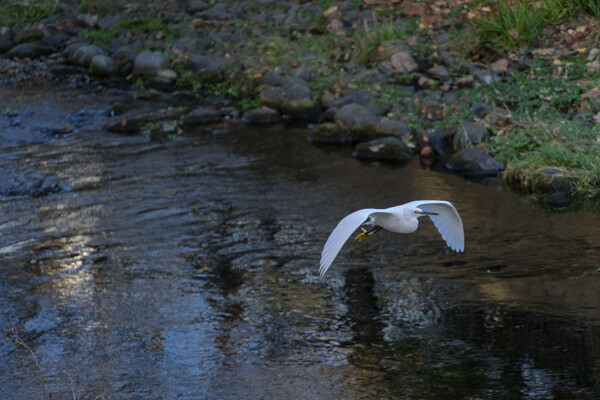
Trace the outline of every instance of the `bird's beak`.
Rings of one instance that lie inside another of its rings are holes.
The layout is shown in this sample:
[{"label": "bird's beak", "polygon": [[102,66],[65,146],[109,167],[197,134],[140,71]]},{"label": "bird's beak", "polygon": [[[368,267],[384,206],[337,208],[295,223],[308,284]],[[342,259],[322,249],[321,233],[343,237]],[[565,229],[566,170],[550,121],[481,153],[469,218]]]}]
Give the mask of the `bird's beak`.
[{"label": "bird's beak", "polygon": [[419,214],[424,215],[440,215],[437,213],[424,211],[420,211]]}]

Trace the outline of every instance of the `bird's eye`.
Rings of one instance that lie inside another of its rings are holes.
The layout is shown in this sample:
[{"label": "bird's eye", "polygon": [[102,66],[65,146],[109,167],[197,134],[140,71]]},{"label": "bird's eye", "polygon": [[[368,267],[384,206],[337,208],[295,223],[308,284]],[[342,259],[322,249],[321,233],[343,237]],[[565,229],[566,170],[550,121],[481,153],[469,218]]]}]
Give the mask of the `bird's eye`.
[{"label": "bird's eye", "polygon": [[414,211],[415,214],[419,214],[419,211]]}]

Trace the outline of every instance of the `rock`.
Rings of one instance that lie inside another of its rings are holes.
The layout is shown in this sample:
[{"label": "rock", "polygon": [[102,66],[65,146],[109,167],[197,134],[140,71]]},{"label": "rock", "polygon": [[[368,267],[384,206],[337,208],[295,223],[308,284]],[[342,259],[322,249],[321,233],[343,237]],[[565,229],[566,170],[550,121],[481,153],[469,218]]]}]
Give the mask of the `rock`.
[{"label": "rock", "polygon": [[304,67],[299,67],[292,70],[291,72],[291,76],[298,78],[304,81],[309,82],[312,80],[312,76],[308,68]]},{"label": "rock", "polygon": [[290,116],[293,119],[301,119],[309,121],[318,121],[321,116],[321,108],[320,104],[316,101],[309,98],[302,99],[292,100],[287,99],[284,104],[282,110],[283,113]]},{"label": "rock", "polygon": [[157,82],[162,83],[169,85],[170,85],[174,84],[177,80],[178,79],[178,75],[176,71],[169,69],[162,69],[157,72],[155,79]]},{"label": "rock", "polygon": [[53,53],[52,49],[46,46],[35,43],[23,43],[14,47],[6,53],[7,57],[26,58],[34,59],[49,55]]},{"label": "rock", "polygon": [[401,121],[385,119],[371,125],[371,130],[369,134],[369,139],[374,139],[387,136],[391,136],[401,138],[410,137],[412,130],[409,125]]},{"label": "rock", "polygon": [[184,109],[174,108],[169,108],[165,109],[161,109],[150,112],[139,113],[128,116],[124,116],[120,117],[115,121],[111,123],[107,126],[107,130],[114,133],[131,134],[138,134],[141,130],[142,127],[150,123],[155,123],[159,121],[172,121],[178,119],[185,111]]},{"label": "rock", "polygon": [[214,108],[210,107],[198,107],[185,116],[184,116],[182,121],[182,125],[189,126],[201,125],[206,124],[212,123],[219,122],[223,119],[222,113],[218,110]]},{"label": "rock", "polygon": [[63,43],[67,42],[71,37],[71,36],[63,32],[59,31],[59,32],[52,33],[43,37],[42,40],[45,44],[54,48],[60,47]]},{"label": "rock", "polygon": [[107,16],[102,16],[102,17],[97,23],[97,28],[101,30],[107,30],[115,26],[119,23],[121,19],[118,17],[110,15],[105,15]]},{"label": "rock", "polygon": [[243,121],[250,124],[272,124],[280,122],[283,119],[278,111],[269,108],[263,107],[261,108],[253,109],[245,112],[242,117]]},{"label": "rock", "polygon": [[467,148],[485,141],[491,136],[489,129],[477,123],[473,122],[464,122],[458,126],[453,142],[453,146],[455,150],[458,150]]},{"label": "rock", "polygon": [[447,69],[443,66],[442,65],[438,65],[428,69],[427,70],[426,72],[434,78],[442,81],[449,80],[451,76]]},{"label": "rock", "polygon": [[159,121],[156,123],[151,123],[142,128],[142,133],[146,136],[153,141],[165,141],[178,135],[182,132],[178,127],[176,121]]},{"label": "rock", "polygon": [[73,64],[83,66],[87,68],[90,64],[93,57],[97,55],[107,55],[107,53],[101,48],[95,45],[83,45],[76,48],[69,60]]},{"label": "rock", "polygon": [[316,126],[311,134],[308,139],[311,142],[315,144],[334,145],[340,145],[355,142],[352,136],[338,125],[334,123],[324,123]]},{"label": "rock", "polygon": [[481,119],[485,118],[493,109],[493,107],[494,106],[483,103],[478,102],[474,102],[471,107],[470,110],[472,114]]},{"label": "rock", "polygon": [[360,143],[356,146],[352,155],[357,158],[362,160],[373,161],[396,162],[406,162],[411,160],[413,156],[413,150],[402,140],[395,137],[386,137]]},{"label": "rock", "polygon": [[206,2],[202,0],[189,0],[186,7],[186,12],[192,15],[207,10],[209,6],[208,6],[207,2]]},{"label": "rock", "polygon": [[467,177],[471,177],[478,178],[498,175],[505,168],[505,164],[496,160],[479,149],[475,148],[468,148],[460,151],[451,156],[446,165],[447,168],[453,171],[461,173]]},{"label": "rock", "polygon": [[50,34],[50,33],[44,24],[40,23],[39,24],[23,26],[19,24],[13,26],[13,41],[17,43],[22,43],[31,42],[35,43],[41,40],[45,36]]},{"label": "rock", "polygon": [[273,86],[282,86],[284,85],[286,81],[286,77],[276,71],[270,70],[264,74],[262,78],[262,82],[264,85]]},{"label": "rock", "polygon": [[97,105],[86,107],[69,115],[70,120],[76,127],[80,127],[94,123],[97,120],[105,118],[111,116],[114,112],[112,105]]},{"label": "rock", "polygon": [[434,154],[444,159],[449,158],[452,153],[452,149],[445,133],[440,129],[435,128],[431,128],[424,131],[420,133],[419,138],[419,146],[424,147],[428,146],[433,150]]},{"label": "rock", "polygon": [[13,35],[11,29],[3,26],[4,27],[0,27],[0,53],[3,53],[12,48],[13,46],[12,39],[13,41]]},{"label": "rock", "polygon": [[91,76],[100,77],[108,77],[116,75],[119,70],[119,67],[117,63],[112,57],[105,55],[96,55],[91,60],[88,72]]},{"label": "rock", "polygon": [[78,14],[75,20],[78,25],[85,28],[91,28],[95,27],[98,22],[98,15],[88,14]]},{"label": "rock", "polygon": [[266,106],[270,108],[280,110],[286,100],[286,96],[285,91],[282,87],[277,86],[273,86],[265,89],[259,95],[258,101],[261,106]]},{"label": "rock", "polygon": [[595,113],[600,111],[600,88],[594,87],[581,95],[580,100],[581,100],[580,104],[579,111],[586,112],[591,112]]},{"label": "rock", "polygon": [[408,57],[412,60],[412,58],[408,52],[409,48],[406,42],[401,40],[393,39],[391,40],[387,40],[380,43],[377,49],[374,53],[370,61],[373,65],[385,61],[390,61],[392,57],[396,54],[400,53],[404,55],[408,53]]},{"label": "rock", "polygon": [[135,59],[133,69],[133,74],[136,76],[142,76],[151,77],[156,76],[158,72],[162,69],[166,68],[167,64],[167,60],[161,55],[157,53],[148,51],[142,51]]},{"label": "rock", "polygon": [[414,60],[410,54],[411,53],[404,51],[406,52],[400,52],[393,54],[390,60],[391,65],[397,72],[402,73],[410,73],[414,71],[418,68],[418,64]]},{"label": "rock", "polygon": [[228,5],[224,3],[217,3],[217,4],[204,12],[203,15],[204,18],[209,20],[226,21],[230,20],[232,16],[228,9]]},{"label": "rock", "polygon": [[336,113],[335,116],[335,122],[344,129],[348,131],[358,128],[367,127],[372,123],[378,122],[377,116],[367,108],[361,105],[354,103],[342,106]]},{"label": "rock", "polygon": [[84,44],[86,43],[82,43],[76,42],[78,43],[73,43],[69,45],[64,49],[62,53],[65,58],[69,61],[71,61],[75,52],[80,48],[86,45]]}]

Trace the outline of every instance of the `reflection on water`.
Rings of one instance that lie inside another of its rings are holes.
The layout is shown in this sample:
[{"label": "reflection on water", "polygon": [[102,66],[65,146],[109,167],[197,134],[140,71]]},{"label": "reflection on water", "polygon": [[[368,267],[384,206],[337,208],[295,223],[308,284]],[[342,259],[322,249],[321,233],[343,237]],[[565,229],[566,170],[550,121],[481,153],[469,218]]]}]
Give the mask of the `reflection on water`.
[{"label": "reflection on water", "polygon": [[[1,119],[0,169],[12,178],[0,184],[0,313],[8,338],[1,344],[0,391],[6,399],[42,398],[42,384],[34,361],[24,348],[12,344],[16,334],[33,348],[43,372],[46,391],[57,398],[80,398],[322,399],[597,398],[599,394],[599,302],[600,215],[588,213],[549,214],[499,185],[484,186],[452,175],[427,171],[416,161],[402,167],[360,163],[349,157],[349,149],[316,148],[307,143],[303,129],[225,126],[218,130],[199,130],[163,144],[149,143],[145,137],[128,137],[103,133],[100,123],[60,137],[48,137],[44,132],[66,126],[69,114],[84,106],[110,102],[118,95],[106,94],[80,98],[74,105],[72,89],[42,91],[35,98],[19,92],[9,93],[13,108],[26,109],[18,126]],[[448,199],[456,205],[465,223],[465,254],[450,252],[429,220],[412,236],[382,232],[362,243],[348,242],[324,279],[318,278],[318,259],[325,240],[339,219],[357,208],[398,205],[414,199]],[[58,190],[34,191],[47,184]]]}]

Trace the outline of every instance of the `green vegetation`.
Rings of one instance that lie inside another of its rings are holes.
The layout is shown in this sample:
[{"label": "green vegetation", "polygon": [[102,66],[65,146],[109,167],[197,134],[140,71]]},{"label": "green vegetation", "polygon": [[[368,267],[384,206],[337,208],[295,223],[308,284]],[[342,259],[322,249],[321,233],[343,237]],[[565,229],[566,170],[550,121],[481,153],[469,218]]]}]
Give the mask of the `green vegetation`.
[{"label": "green vegetation", "polygon": [[43,19],[58,13],[59,9],[57,0],[52,1],[44,0],[33,0],[25,1],[9,0],[4,2],[0,2],[0,26],[6,26],[11,27],[17,23],[26,24],[35,23]]},{"label": "green vegetation", "polygon": [[121,21],[111,28],[103,30],[99,29],[86,29],[80,33],[82,37],[89,40],[98,45],[104,45],[108,43],[110,39],[116,36],[119,31],[124,30],[134,33],[140,33],[151,34],[164,40],[168,43],[172,42],[174,34],[172,26],[164,22],[161,15],[150,18],[127,18]]}]

